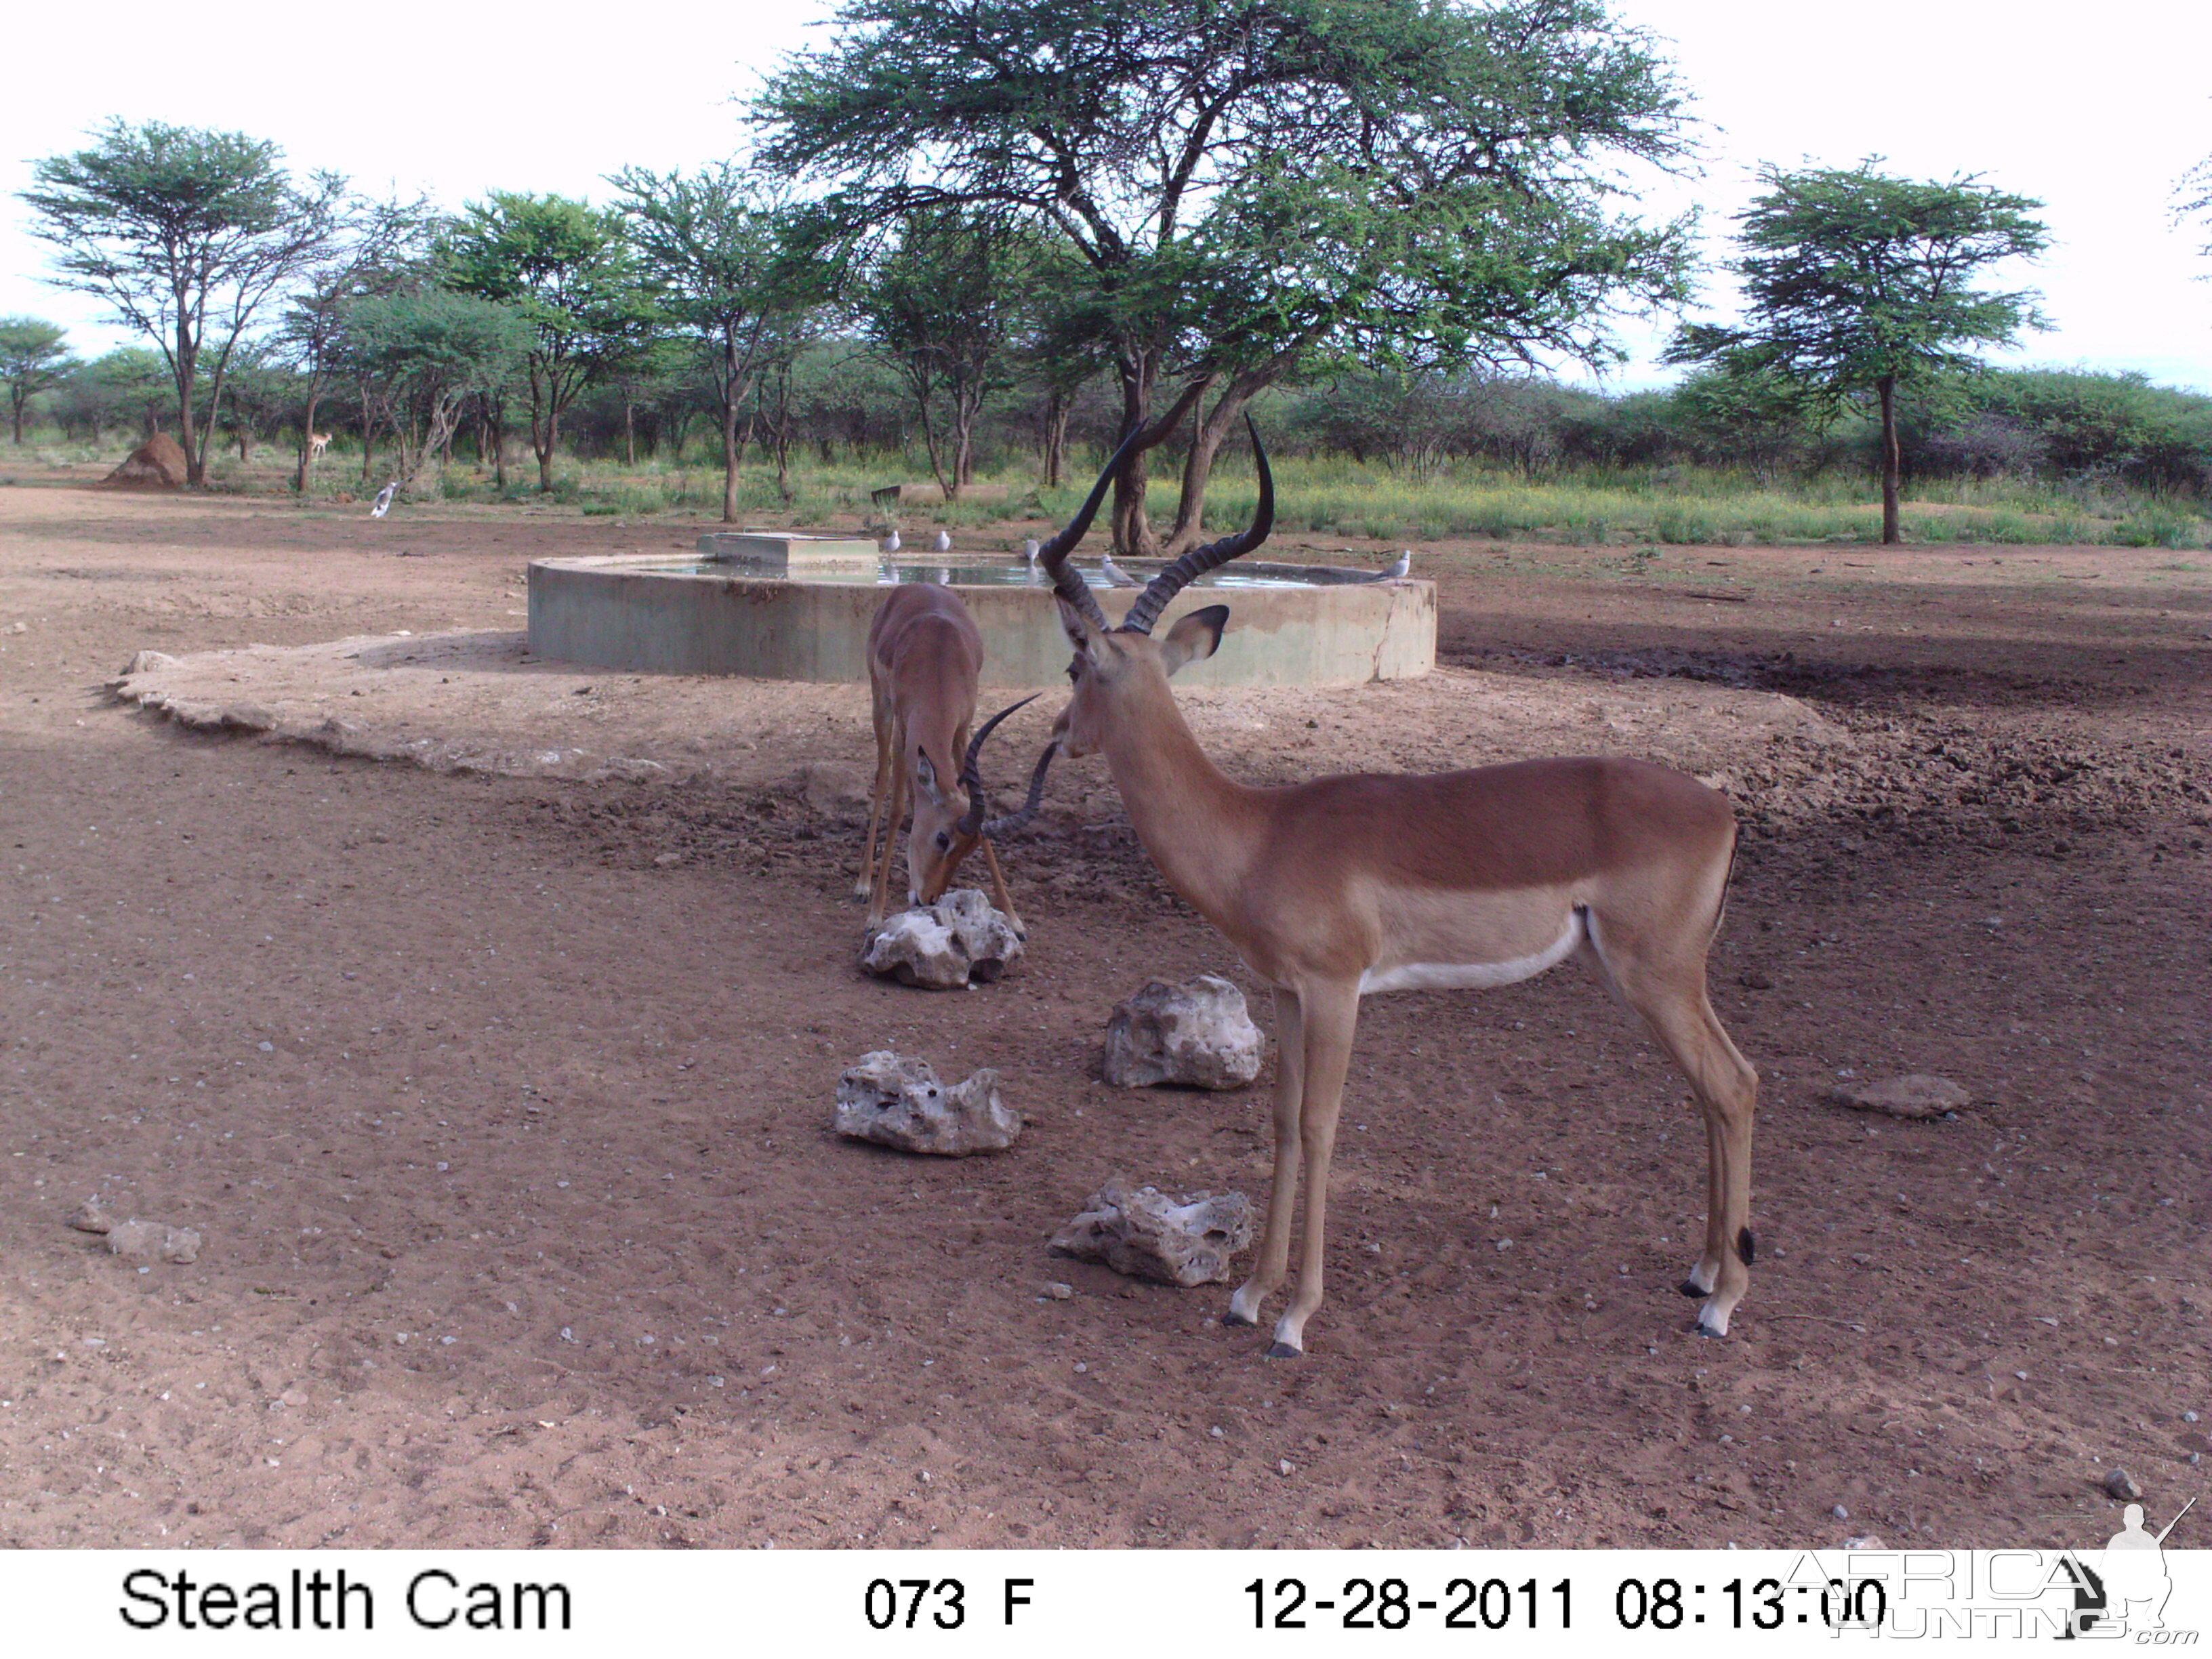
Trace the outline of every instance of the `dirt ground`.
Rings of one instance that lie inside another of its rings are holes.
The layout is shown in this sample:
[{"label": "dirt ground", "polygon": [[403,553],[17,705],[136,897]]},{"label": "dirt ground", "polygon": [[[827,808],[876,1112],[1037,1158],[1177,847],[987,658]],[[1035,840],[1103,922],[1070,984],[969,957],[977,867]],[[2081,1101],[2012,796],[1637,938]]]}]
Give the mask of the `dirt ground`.
[{"label": "dirt ground", "polygon": [[[1178,1190],[1265,1190],[1268,1082],[1229,1095],[1109,1090],[1097,1077],[1107,1013],[1147,980],[1223,973],[1272,1011],[1230,948],[1158,884],[1097,760],[1066,765],[1007,871],[1032,931],[1022,970],[975,992],[935,995],[860,977],[854,877],[870,744],[865,690],[590,672],[531,659],[520,635],[527,557],[687,546],[696,526],[493,509],[303,510],[276,501],[103,494],[28,472],[0,496],[0,1534],[6,1546],[1685,1546],[2098,1544],[2118,1525],[2107,1472],[2131,1471],[2155,1528],[2209,1485],[2207,838],[2212,832],[2212,556],[2149,549],[1422,547],[1415,570],[1439,585],[1443,666],[1421,682],[1340,692],[1190,695],[1194,726],[1229,770],[1254,781],[1597,750],[1666,758],[1727,787],[1747,829],[1714,1000],[1764,1079],[1753,1179],[1760,1261],[1727,1340],[1698,1339],[1674,1284],[1697,1253],[1704,1158],[1685,1088],[1644,1035],[1573,967],[1505,991],[1380,995],[1364,1011],[1332,1202],[1330,1294],[1297,1362],[1217,1322],[1230,1286],[1172,1291],[1047,1254],[1046,1240],[1111,1173]],[[828,1120],[840,1071],[879,1047],[921,1054],[951,1078],[990,1065],[1029,1128],[1002,1157],[927,1161],[836,1139]],[[1833,1103],[1839,1079],[1948,1076],[1975,1101],[1950,1119],[1902,1122]],[[198,1231],[191,1263],[133,1261],[64,1220],[90,1194],[112,1211]],[[1052,699],[1016,718],[1005,757],[1032,754]],[[1340,543],[1290,535],[1276,552],[1345,560]]]}]

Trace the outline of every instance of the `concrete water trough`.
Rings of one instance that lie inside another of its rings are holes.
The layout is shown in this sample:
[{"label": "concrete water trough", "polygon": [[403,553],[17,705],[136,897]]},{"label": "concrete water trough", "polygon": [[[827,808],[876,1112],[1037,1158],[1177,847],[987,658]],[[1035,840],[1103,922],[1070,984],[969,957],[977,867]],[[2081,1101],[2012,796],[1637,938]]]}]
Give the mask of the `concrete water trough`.
[{"label": "concrete water trough", "polygon": [[[895,565],[866,541],[750,533],[702,536],[699,556],[607,556],[536,560],[528,566],[528,639],[534,655],[597,667],[684,674],[720,674],[826,683],[865,683],[866,632],[886,586],[896,581],[935,580],[954,588],[967,605],[984,636],[986,684],[1023,688],[1064,685],[1069,653],[1047,582],[1015,555],[901,553]],[[1433,584],[1417,579],[1378,581],[1369,573],[1240,560],[1193,583],[1168,606],[1156,633],[1190,610],[1225,602],[1232,616],[1218,653],[1182,672],[1178,683],[1216,686],[1341,686],[1420,676],[1435,665],[1436,608]],[[1076,559],[1109,620],[1119,622],[1140,589],[1105,586],[1095,556]],[[1145,580],[1158,568],[1133,562],[1130,573]]]}]

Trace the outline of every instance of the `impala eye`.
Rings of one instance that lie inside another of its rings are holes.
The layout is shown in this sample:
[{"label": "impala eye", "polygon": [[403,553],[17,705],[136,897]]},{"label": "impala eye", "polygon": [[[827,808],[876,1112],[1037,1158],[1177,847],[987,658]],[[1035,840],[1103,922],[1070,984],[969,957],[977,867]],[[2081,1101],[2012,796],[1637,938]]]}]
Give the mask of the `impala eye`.
[{"label": "impala eye", "polygon": [[951,835],[949,831],[940,830],[935,836],[934,843],[937,849],[941,852],[948,850],[951,844]]}]

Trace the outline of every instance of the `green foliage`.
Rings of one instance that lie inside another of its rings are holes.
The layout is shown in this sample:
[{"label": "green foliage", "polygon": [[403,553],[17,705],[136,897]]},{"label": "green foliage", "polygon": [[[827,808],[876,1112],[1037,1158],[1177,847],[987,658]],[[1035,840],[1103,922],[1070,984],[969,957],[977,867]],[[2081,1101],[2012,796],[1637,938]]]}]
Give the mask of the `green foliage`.
[{"label": "green foliage", "polygon": [[[1480,9],[1407,0],[1007,0],[988,6],[945,7],[933,0],[847,0],[831,46],[795,59],[756,106],[768,164],[830,182],[829,213],[856,240],[918,209],[983,206],[1011,215],[1073,252],[1051,339],[1116,359],[1127,427],[1152,418],[1155,386],[1211,386],[1203,441],[1211,453],[1249,397],[1307,362],[1461,365],[1547,350],[1603,359],[1608,307],[1685,295],[1687,225],[1644,228],[1613,211],[1620,160],[1674,162],[1685,148],[1682,95],[1648,36],[1616,23],[1595,0],[1509,0]],[[1178,533],[1194,534],[1206,465],[1188,473]]]},{"label": "green foliage", "polygon": [[35,188],[21,193],[33,216],[32,233],[58,247],[56,284],[103,300],[127,323],[152,337],[169,365],[176,390],[179,433],[191,483],[204,482],[204,459],[196,430],[194,398],[202,351],[212,349],[214,402],[234,348],[261,306],[318,256],[329,242],[346,186],[337,175],[319,173],[302,191],[285,173],[277,146],[246,136],[151,122],[136,127],[118,118],[110,122],[93,148],[34,162]]},{"label": "green foliage", "polygon": [[2040,253],[2049,242],[2044,227],[2028,216],[2041,203],[1982,187],[1966,178],[1940,184],[1903,180],[1876,173],[1874,158],[1853,170],[1760,168],[1767,190],[1738,219],[1743,256],[1730,267],[1745,285],[1750,319],[1741,329],[1694,325],[1680,331],[1667,360],[1772,374],[1827,398],[1870,392],[1883,383],[1978,368],[1980,360],[1960,348],[2009,343],[2022,327],[2043,326],[2027,291],[1988,292],[1968,286],[1987,265]]},{"label": "green foliage", "polygon": [[7,387],[12,417],[14,443],[22,445],[24,411],[30,398],[60,383],[83,365],[67,349],[65,329],[30,316],[0,317],[0,382]]},{"label": "green foliage", "polygon": [[623,214],[559,196],[494,191],[487,202],[469,204],[441,241],[439,257],[443,283],[456,292],[512,307],[527,323],[534,337],[526,360],[532,407],[532,442],[539,461],[541,492],[553,490],[552,465],[562,416],[585,386],[612,364],[632,356],[659,317],[634,264]]},{"label": "green foliage", "polygon": [[1971,373],[1980,362],[1963,347],[2009,343],[2022,327],[2044,327],[2026,291],[1992,293],[1969,286],[1991,264],[2039,254],[2049,243],[2044,227],[2028,216],[2040,202],[1984,188],[1966,177],[1939,184],[1904,180],[1876,173],[1872,157],[1854,170],[1760,168],[1767,189],[1738,219],[1742,257],[1731,267],[1744,285],[1750,314],[1743,328],[1692,324],[1679,331],[1666,356],[1670,362],[1710,364],[1744,384],[1779,381],[1832,403],[1848,397],[1875,397],[1880,405],[1885,543],[1899,540],[1899,490],[1901,466],[1895,410],[1895,392],[1943,373]]}]

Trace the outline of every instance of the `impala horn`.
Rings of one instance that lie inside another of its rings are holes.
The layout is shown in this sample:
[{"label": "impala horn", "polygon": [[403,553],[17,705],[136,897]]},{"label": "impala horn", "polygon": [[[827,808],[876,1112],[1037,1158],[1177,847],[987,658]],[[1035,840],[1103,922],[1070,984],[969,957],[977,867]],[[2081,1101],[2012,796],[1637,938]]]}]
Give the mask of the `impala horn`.
[{"label": "impala horn", "polygon": [[1037,565],[1049,574],[1058,594],[1085,616],[1103,633],[1110,627],[1085,580],[1067,565],[1067,557],[1088,529],[1114,477],[1137,447],[1143,428],[1140,425],[1111,458],[1089,495],[1066,527],[1039,548]]},{"label": "impala horn", "polygon": [[1255,426],[1248,414],[1246,422],[1252,442],[1259,483],[1259,496],[1252,524],[1243,532],[1188,551],[1161,571],[1131,605],[1122,626],[1127,630],[1149,635],[1162,611],[1189,581],[1261,545],[1272,528],[1274,503],[1272,473]]},{"label": "impala horn", "polygon": [[1046,767],[1057,747],[1057,739],[1049,746],[1034,776],[1027,805],[1009,817],[984,821],[986,792],[980,775],[979,757],[988,737],[1006,718],[1042,694],[1036,692],[995,714],[972,738],[961,767],[961,781],[969,795],[969,808],[956,827],[961,835],[993,836],[1024,825],[1038,808]]}]

